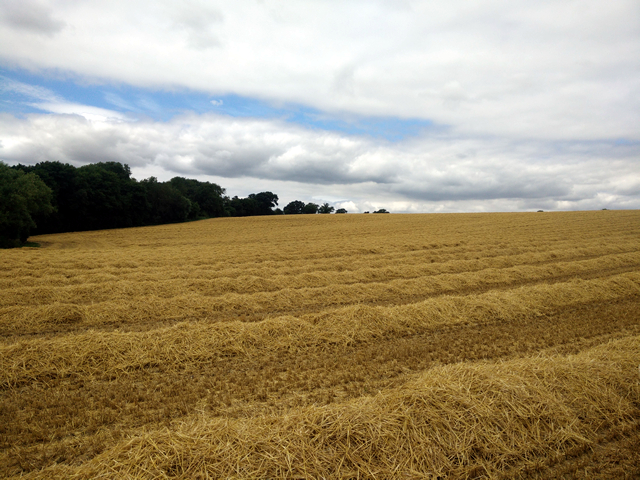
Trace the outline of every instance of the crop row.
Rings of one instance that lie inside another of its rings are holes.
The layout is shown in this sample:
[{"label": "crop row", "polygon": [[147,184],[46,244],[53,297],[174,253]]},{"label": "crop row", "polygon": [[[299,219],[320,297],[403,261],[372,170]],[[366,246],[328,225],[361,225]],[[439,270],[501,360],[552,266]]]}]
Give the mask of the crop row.
[{"label": "crop row", "polygon": [[257,293],[237,294],[216,290],[216,282],[176,281],[160,283],[154,282],[122,282],[60,288],[25,288],[8,290],[3,300],[5,306],[0,309],[0,319],[5,335],[82,328],[90,326],[152,323],[190,319],[201,320],[235,320],[238,314],[249,315],[249,320],[256,320],[265,315],[319,311],[326,308],[366,303],[393,304],[411,303],[431,296],[509,286],[593,274],[597,276],[616,269],[637,268],[640,263],[640,252],[600,257],[587,260],[496,269],[492,268],[478,271],[393,280],[383,283],[378,282],[335,285],[321,287],[291,288],[287,278],[254,280],[246,285],[246,291],[257,290]]},{"label": "crop row", "polygon": [[555,356],[520,359],[502,363],[458,364],[432,369],[401,387],[341,404],[294,409],[283,415],[232,420],[195,414],[173,428],[153,431],[122,440],[102,454],[79,466],[55,465],[38,473],[32,477],[92,478],[106,475],[115,478],[163,477],[254,478],[320,478],[330,471],[334,477],[389,478],[423,476],[464,478],[482,476],[517,476],[540,469],[571,454],[580,453],[605,435],[637,427],[640,397],[637,378],[637,366],[640,361],[640,337],[631,337],[588,350],[574,356]]},{"label": "crop row", "polygon": [[434,255],[428,251],[403,252],[394,254],[366,255],[346,261],[341,257],[328,258],[312,263],[288,261],[276,262],[265,262],[259,266],[253,265],[228,265],[224,264],[200,266],[168,260],[163,267],[142,267],[120,268],[112,266],[122,254],[102,255],[101,262],[89,270],[75,268],[73,260],[53,268],[47,266],[44,260],[38,265],[38,269],[27,268],[20,263],[13,266],[8,263],[0,276],[0,288],[16,288],[15,277],[21,278],[20,288],[47,287],[62,287],[78,285],[89,286],[108,282],[131,281],[140,282],[151,281],[162,282],[174,280],[209,281],[221,284],[227,291],[235,285],[238,290],[249,279],[265,279],[274,280],[285,276],[292,285],[309,286],[321,286],[333,282],[341,284],[383,280],[479,270],[487,268],[505,268],[521,265],[576,260],[600,256],[638,251],[640,246],[636,240],[603,245],[600,241],[594,245],[577,247],[571,242],[553,250],[541,250],[537,247],[519,248],[514,247],[486,248],[476,252],[459,251],[445,255]]},{"label": "crop row", "polygon": [[34,339],[0,347],[0,385],[5,388],[39,378],[74,375],[118,377],[130,371],[159,366],[169,370],[207,363],[220,357],[237,356],[259,356],[270,351],[304,350],[308,346],[373,342],[377,339],[415,334],[443,325],[462,322],[478,322],[493,318],[509,319],[517,316],[540,315],[568,305],[607,301],[614,299],[640,295],[640,273],[633,272],[603,279],[577,280],[556,284],[542,284],[470,296],[440,297],[416,303],[389,307],[353,306],[296,317],[288,316],[271,318],[256,323],[228,322],[211,324],[206,322],[183,323],[146,332],[91,332],[60,336],[49,340]]}]

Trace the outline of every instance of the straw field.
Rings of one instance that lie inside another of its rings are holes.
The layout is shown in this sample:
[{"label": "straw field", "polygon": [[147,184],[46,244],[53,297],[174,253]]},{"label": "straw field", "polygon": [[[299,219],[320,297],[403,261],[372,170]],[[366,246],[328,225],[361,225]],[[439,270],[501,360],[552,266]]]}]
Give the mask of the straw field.
[{"label": "straw field", "polygon": [[31,237],[42,247],[0,251],[0,477],[41,478],[638,478],[640,467],[640,211],[600,211],[555,213],[404,215],[313,215],[216,219],[176,225]]}]

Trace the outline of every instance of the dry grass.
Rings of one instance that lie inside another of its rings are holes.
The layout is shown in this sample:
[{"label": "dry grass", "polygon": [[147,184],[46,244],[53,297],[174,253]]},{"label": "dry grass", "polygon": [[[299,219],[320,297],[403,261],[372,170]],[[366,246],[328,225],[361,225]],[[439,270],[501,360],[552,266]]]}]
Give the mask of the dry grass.
[{"label": "dry grass", "polygon": [[588,460],[593,443],[635,438],[638,422],[640,306],[640,211],[550,213],[546,214],[366,215],[223,219],[160,227],[43,236],[36,239],[44,248],[0,252],[0,476],[26,475],[41,478],[149,477],[270,478],[449,478],[553,476],[556,471],[572,471],[571,458],[578,458],[583,472],[594,471]]}]

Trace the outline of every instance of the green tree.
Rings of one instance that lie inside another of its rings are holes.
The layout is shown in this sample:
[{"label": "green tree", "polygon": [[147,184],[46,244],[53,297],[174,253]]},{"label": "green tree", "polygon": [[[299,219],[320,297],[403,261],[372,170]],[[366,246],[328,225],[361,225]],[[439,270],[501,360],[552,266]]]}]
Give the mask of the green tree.
[{"label": "green tree", "polygon": [[56,211],[49,215],[37,215],[34,219],[38,226],[35,233],[51,233],[137,226],[145,224],[149,208],[144,187],[133,179],[128,165],[117,162],[104,162],[86,165],[79,168],[58,162],[42,162],[30,167],[24,167],[25,172],[36,173],[53,192],[52,204]]},{"label": "green tree", "polygon": [[307,203],[304,207],[302,213],[305,214],[317,214],[318,212],[319,207],[317,204],[313,203]]},{"label": "green tree", "polygon": [[378,210],[373,212],[374,214],[377,213],[391,213],[389,212],[385,209],[380,209]]},{"label": "green tree", "polygon": [[199,216],[216,217],[225,216],[225,189],[214,183],[207,182],[203,182],[193,179],[188,179],[181,177],[173,177],[170,181],[171,186],[178,190],[183,196],[190,200],[192,207],[189,216],[191,218],[198,218]]},{"label": "green tree", "polygon": [[21,170],[12,169],[4,163],[0,161],[0,247],[4,248],[18,246],[24,243],[28,239],[31,229],[37,226],[32,216],[40,214],[47,214],[53,211],[51,201],[52,191],[35,173],[25,173]]},{"label": "green tree", "polygon": [[129,167],[118,162],[102,162],[93,164],[84,165],[76,170],[76,189],[74,196],[80,207],[79,216],[80,220],[77,230],[94,230],[135,226],[139,224],[135,219],[136,211],[132,206],[133,195],[139,187],[135,181],[130,178],[131,173]]},{"label": "green tree", "polygon": [[318,213],[323,214],[329,214],[333,212],[334,211],[334,207],[331,206],[327,203],[325,203],[319,207],[318,212]]},{"label": "green tree", "polygon": [[256,211],[253,215],[273,215],[274,213],[273,208],[278,205],[278,196],[270,191],[265,192],[261,192],[257,194],[250,194],[248,198],[255,200],[257,203],[257,207]]},{"label": "green tree", "polygon": [[335,213],[338,214],[344,214],[348,213],[346,209],[342,208],[338,208],[340,209],[337,209]]},{"label": "green tree", "polygon": [[241,198],[234,196],[228,203],[228,210],[231,216],[242,217],[255,215],[258,210],[259,206],[258,201],[254,198],[246,197],[248,198]]},{"label": "green tree", "polygon": [[191,206],[191,202],[169,183],[159,183],[155,177],[151,177],[140,182],[144,187],[146,191],[146,196],[150,209],[149,209],[146,223],[151,224],[160,224],[184,222],[188,217]]},{"label": "green tree", "polygon": [[286,205],[283,210],[284,214],[302,214],[305,207],[305,203],[300,201],[296,200],[295,200]]}]

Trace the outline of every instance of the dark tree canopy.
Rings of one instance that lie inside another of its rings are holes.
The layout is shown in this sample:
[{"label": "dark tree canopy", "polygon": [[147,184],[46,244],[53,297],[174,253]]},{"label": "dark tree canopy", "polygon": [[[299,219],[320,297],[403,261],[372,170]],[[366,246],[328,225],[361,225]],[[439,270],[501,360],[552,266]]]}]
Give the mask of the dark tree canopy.
[{"label": "dark tree canopy", "polygon": [[374,213],[391,213],[386,210],[386,209],[383,208],[373,212]]},{"label": "dark tree canopy", "polygon": [[37,215],[35,220],[37,224],[37,233],[57,233],[78,230],[78,220],[81,216],[82,205],[76,195],[78,190],[77,169],[71,165],[58,162],[43,162],[33,166],[27,166],[19,165],[14,168],[37,174],[52,191],[52,204],[56,211],[48,215]]},{"label": "dark tree canopy", "polygon": [[253,200],[257,203],[256,210],[254,215],[273,215],[274,213],[273,209],[278,205],[278,196],[270,191],[265,192],[261,192],[257,194],[250,194],[249,198]]},{"label": "dark tree canopy", "polygon": [[52,233],[143,225],[147,207],[144,190],[135,180],[130,178],[130,170],[128,166],[113,162],[91,164],[78,168],[58,162],[44,162],[28,167],[17,166],[38,175],[53,192],[52,203],[56,211],[50,215],[39,215],[36,220],[38,226],[36,233]]},{"label": "dark tree canopy", "polygon": [[[291,202],[286,206],[284,208],[284,214],[310,214],[325,213],[329,213],[333,211],[333,207],[330,207],[329,204],[324,204],[322,207],[314,203],[306,203],[296,200]],[[329,211],[320,211],[324,209]]]},{"label": "dark tree canopy", "polygon": [[319,207],[318,212],[318,213],[323,214],[329,214],[333,212],[334,211],[334,207],[329,205],[328,203],[325,203]]},{"label": "dark tree canopy", "polygon": [[135,190],[139,188],[134,180],[130,179],[130,171],[128,167],[115,162],[110,162],[85,165],[77,169],[75,197],[80,210],[78,220],[81,219],[80,230],[93,230],[109,228],[131,227],[138,224],[131,216],[131,208]]},{"label": "dark tree canopy", "polygon": [[130,168],[118,162],[104,162],[86,165],[79,168],[58,162],[44,162],[31,166],[18,166],[10,168],[37,174],[52,191],[53,213],[37,213],[34,220],[38,226],[35,233],[52,233],[125,227],[178,222],[193,219],[229,215],[228,201],[223,188],[213,183],[177,177],[168,182],[160,182],[154,177],[139,182],[132,178]]},{"label": "dark tree canopy", "polygon": [[248,216],[269,215],[273,215],[278,212],[273,209],[278,203],[278,196],[269,191],[252,194],[245,198],[240,198],[236,196],[229,200],[228,199],[226,208],[230,216]]},{"label": "dark tree canopy", "polygon": [[159,224],[183,222],[188,219],[191,206],[191,202],[169,183],[159,183],[155,177],[151,177],[142,181],[141,184],[145,189],[148,206],[146,224]]},{"label": "dark tree canopy", "polygon": [[[225,189],[216,184],[177,176],[166,182],[160,182],[154,177],[139,181],[131,177],[131,171],[128,165],[117,162],[101,162],[87,165],[77,168],[69,164],[47,161],[31,166],[19,165],[10,167],[2,163],[1,192],[4,196],[0,221],[4,229],[0,236],[5,239],[10,237],[25,240],[29,234],[40,234],[128,227],[169,223],[223,216],[244,216],[294,214],[329,214],[336,210],[328,202],[321,205],[294,200],[281,209],[277,208],[279,199],[277,195],[269,191],[253,193],[244,198],[226,196]],[[346,213],[346,209],[338,209],[337,213]],[[17,188],[21,194],[12,193]],[[375,213],[387,212],[382,210]]]},{"label": "dark tree canopy", "polygon": [[258,202],[254,199],[249,197],[245,198],[241,198],[234,196],[228,203],[228,209],[230,216],[235,216],[239,217],[252,216],[254,215],[258,208]]},{"label": "dark tree canopy", "polygon": [[197,180],[180,177],[173,177],[169,183],[185,197],[190,200],[191,204],[190,218],[225,216],[225,189],[214,183],[206,182],[201,182]]},{"label": "dark tree canopy", "polygon": [[51,203],[52,191],[35,173],[26,173],[20,169],[13,169],[0,161],[0,248],[19,246],[27,241],[32,229],[36,227],[34,216],[41,215],[52,213],[53,209]]},{"label": "dark tree canopy", "polygon": [[317,214],[319,209],[318,205],[314,203],[307,203],[303,208],[303,214]]},{"label": "dark tree canopy", "polygon": [[283,210],[284,214],[290,215],[291,214],[302,214],[305,207],[305,203],[301,201],[295,200],[286,205]]},{"label": "dark tree canopy", "polygon": [[[344,214],[348,213],[346,209],[342,208],[338,208],[340,209],[337,209],[335,213],[338,214]],[[367,211],[366,213],[368,213]]]}]

